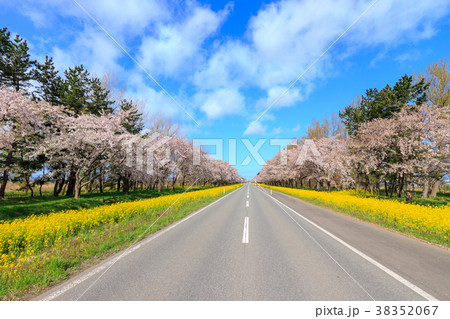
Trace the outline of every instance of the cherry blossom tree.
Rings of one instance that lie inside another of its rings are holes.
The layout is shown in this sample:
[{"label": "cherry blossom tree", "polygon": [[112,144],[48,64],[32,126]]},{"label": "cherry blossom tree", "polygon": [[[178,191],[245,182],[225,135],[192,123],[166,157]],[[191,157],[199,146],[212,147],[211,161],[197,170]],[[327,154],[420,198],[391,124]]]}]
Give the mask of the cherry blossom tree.
[{"label": "cherry blossom tree", "polygon": [[19,154],[23,157],[29,158],[34,149],[46,135],[51,133],[55,129],[54,124],[65,116],[64,109],[58,106],[53,106],[46,102],[40,101],[34,101],[24,96],[23,92],[17,92],[11,89],[5,88],[0,90],[0,150],[6,154],[5,163],[1,169],[2,173],[2,183],[0,187],[0,199],[4,199],[5,190],[8,180],[10,170],[14,160],[14,156]]},{"label": "cherry blossom tree", "polygon": [[123,112],[116,114],[106,114],[99,116],[87,114],[81,115],[77,117],[69,116],[60,119],[58,123],[59,130],[47,136],[36,151],[36,155],[43,154],[48,158],[50,164],[54,162],[63,163],[73,171],[75,172],[75,198],[79,200],[81,193],[81,188],[89,183],[90,174],[98,168],[113,160],[120,153],[120,146],[129,135],[123,126],[124,120],[127,116],[127,112]]},{"label": "cherry blossom tree", "polygon": [[404,187],[406,187],[407,199],[411,200],[411,187],[414,182],[425,183],[427,179],[434,178],[433,172],[440,172],[439,180],[449,172],[450,123],[448,107],[438,107],[425,104],[405,107],[391,119],[378,119],[361,125],[359,133],[350,143],[356,161],[360,162],[367,176],[377,171],[382,178],[389,180],[386,184],[386,191],[390,185],[390,195],[397,188],[397,194],[400,198]]}]

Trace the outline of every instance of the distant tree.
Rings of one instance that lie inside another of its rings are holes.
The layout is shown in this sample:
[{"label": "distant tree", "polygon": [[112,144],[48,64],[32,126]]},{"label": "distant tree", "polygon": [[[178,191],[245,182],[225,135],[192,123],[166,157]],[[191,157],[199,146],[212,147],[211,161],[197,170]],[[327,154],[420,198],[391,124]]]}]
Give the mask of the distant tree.
[{"label": "distant tree", "polygon": [[326,137],[340,136],[345,137],[346,135],[346,131],[345,126],[339,117],[337,113],[333,112],[331,115],[331,122],[327,116],[320,121],[313,119],[312,124],[308,126],[307,133],[307,138],[312,139],[316,139]]},{"label": "distant tree", "polygon": [[438,107],[449,106],[450,104],[450,78],[449,63],[447,59],[442,59],[437,63],[429,64],[424,72],[420,72],[414,75],[417,82],[424,81],[430,85],[427,89],[427,96],[430,102]]},{"label": "distant tree", "polygon": [[154,114],[151,118],[148,127],[150,134],[156,132],[163,135],[171,137],[176,136],[178,135],[180,130],[180,126],[172,121],[172,119],[164,116],[160,114]]}]

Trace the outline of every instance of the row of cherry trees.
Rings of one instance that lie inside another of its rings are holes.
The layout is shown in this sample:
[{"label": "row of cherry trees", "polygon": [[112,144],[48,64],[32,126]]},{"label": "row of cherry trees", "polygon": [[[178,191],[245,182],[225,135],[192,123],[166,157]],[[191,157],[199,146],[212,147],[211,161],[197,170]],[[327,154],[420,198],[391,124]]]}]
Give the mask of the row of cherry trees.
[{"label": "row of cherry trees", "polygon": [[[101,193],[106,185],[128,193],[131,188],[160,188],[164,185],[187,184],[226,184],[241,180],[235,169],[223,162],[215,161],[203,152],[197,152],[200,159],[193,161],[194,149],[191,141],[178,137],[177,127],[167,118],[155,117],[147,121],[145,130],[143,115],[135,101],[124,98],[124,89],[110,72],[101,78],[92,75],[81,65],[70,67],[60,74],[49,56],[41,63],[31,58],[27,41],[16,34],[14,38],[6,28],[0,28],[0,199],[4,198],[7,183],[12,180],[24,184],[23,188],[30,191],[33,197],[33,185],[41,186],[48,182],[54,182],[53,195],[65,194],[79,198],[83,187],[88,191],[98,188]],[[159,145],[153,152],[155,166],[150,171],[139,162],[147,162],[146,150]],[[132,153],[127,146],[132,142],[138,146]],[[160,133],[159,137],[154,137],[153,133]],[[130,161],[133,156],[138,158]]]},{"label": "row of cherry trees", "polygon": [[335,188],[339,189],[354,187],[361,185],[370,190],[380,192],[380,183],[384,182],[386,195],[391,196],[395,190],[399,197],[405,191],[407,199],[412,199],[412,191],[415,185],[423,186],[424,194],[428,193],[428,188],[432,181],[441,179],[450,172],[450,107],[437,107],[432,105],[422,104],[422,105],[405,107],[389,119],[377,119],[360,125],[358,134],[352,137],[346,138],[339,136],[318,138],[313,140],[313,144],[305,143],[305,138],[300,139],[296,145],[291,145],[277,153],[273,158],[269,160],[255,179],[257,182],[292,187],[301,187],[305,186],[330,189]]},{"label": "row of cherry trees", "polygon": [[[102,191],[106,181],[113,182],[127,194],[131,187],[156,188],[160,190],[165,185],[175,186],[177,182],[184,188],[185,184],[208,184],[213,185],[234,183],[242,181],[235,168],[223,161],[214,160],[204,152],[198,149],[197,156],[198,160],[194,162],[196,149],[190,140],[176,136],[166,137],[160,134],[149,134],[131,133],[127,128],[133,125],[130,114],[136,111],[134,108],[96,115],[92,114],[82,114],[75,116],[72,111],[63,106],[53,105],[44,101],[35,101],[12,89],[4,88],[0,90],[0,148],[6,152],[15,150],[24,162],[34,163],[40,157],[41,167],[21,165],[19,174],[24,174],[32,191],[30,180],[33,173],[40,172],[40,176],[34,179],[38,182],[55,181],[54,194],[58,195],[68,184],[68,180],[74,179],[74,197],[79,198],[83,187],[90,191],[95,184]],[[151,153],[144,149],[138,150],[146,155],[145,159],[135,155],[137,149],[143,145],[148,149],[154,148]],[[139,161],[149,163],[150,157],[154,164],[151,170],[143,165],[139,165]],[[130,151],[129,144],[136,145]]]}]

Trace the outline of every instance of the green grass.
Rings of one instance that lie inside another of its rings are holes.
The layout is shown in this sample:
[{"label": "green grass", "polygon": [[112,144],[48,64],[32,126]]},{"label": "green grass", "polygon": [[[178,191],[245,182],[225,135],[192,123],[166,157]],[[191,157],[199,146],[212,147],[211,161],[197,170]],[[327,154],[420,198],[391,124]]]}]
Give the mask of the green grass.
[{"label": "green grass", "polygon": [[141,240],[150,234],[165,227],[223,196],[224,194],[212,197],[197,199],[189,204],[169,211],[159,219],[151,229],[147,229],[156,219],[159,214],[145,215],[140,215],[122,222],[103,225],[72,237],[67,238],[50,248],[40,251],[37,256],[39,262],[28,261],[19,266],[16,274],[12,277],[0,276],[0,300],[19,300],[30,299],[47,287],[62,280],[68,276],[95,264],[109,256],[127,247],[136,241]]},{"label": "green grass", "polygon": [[[410,203],[427,206],[441,206],[446,205],[450,203],[450,193],[438,193],[435,198],[421,198],[421,192],[416,191],[416,197],[412,199]],[[396,197],[398,196],[392,195],[395,197],[390,197],[385,195],[384,191],[382,191],[379,196],[375,194],[368,193],[364,196],[369,197],[391,200],[395,200],[401,202],[406,202],[406,196],[404,193],[401,198]]]},{"label": "green grass", "polygon": [[[49,193],[42,196],[36,196],[32,198],[26,195],[22,192],[13,192],[8,194],[5,200],[0,201],[0,220],[10,220],[18,218],[24,218],[33,214],[46,214],[52,212],[56,212],[64,210],[75,210],[85,208],[90,208],[119,202],[132,201],[179,193],[183,192],[181,187],[176,187],[174,192],[172,189],[163,189],[160,193],[156,190],[131,191],[129,195],[125,195],[121,192],[109,191],[102,193],[96,193],[82,194],[81,198],[77,200],[71,197],[61,196],[55,197]],[[193,187],[190,191],[209,188],[207,187]]]}]

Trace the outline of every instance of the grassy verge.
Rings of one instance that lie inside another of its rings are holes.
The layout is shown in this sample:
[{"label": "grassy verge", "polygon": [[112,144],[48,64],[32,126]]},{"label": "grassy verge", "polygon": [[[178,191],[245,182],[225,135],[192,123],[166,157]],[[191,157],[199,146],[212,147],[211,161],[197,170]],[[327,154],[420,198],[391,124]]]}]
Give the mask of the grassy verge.
[{"label": "grassy verge", "polygon": [[36,295],[48,286],[58,282],[70,275],[95,264],[107,257],[127,247],[136,241],[140,240],[174,222],[183,218],[192,212],[231,192],[234,188],[228,186],[223,194],[221,186],[220,190],[211,195],[199,196],[179,205],[175,205],[149,229],[146,229],[166,210],[162,208],[156,212],[135,214],[118,222],[114,221],[98,226],[58,240],[49,247],[37,250],[34,254],[26,253],[24,257],[18,256],[8,267],[3,269],[0,278],[0,299],[5,300],[24,300]]},{"label": "grassy verge", "polygon": [[319,206],[323,206],[339,212],[389,228],[442,246],[450,247],[450,205],[434,206],[425,206],[372,197],[366,197],[352,191],[330,192],[331,193],[262,185],[263,186],[306,201]]},{"label": "grassy verge", "polygon": [[[10,220],[18,218],[24,218],[33,214],[47,214],[52,212],[56,212],[64,210],[73,210],[96,207],[121,202],[126,202],[180,193],[184,191],[180,187],[176,187],[175,190],[169,189],[163,189],[160,193],[156,190],[132,191],[129,195],[125,195],[121,192],[111,191],[107,191],[103,193],[93,193],[83,194],[79,201],[71,197],[67,197],[63,196],[55,197],[49,193],[42,196],[36,196],[32,197],[20,192],[13,192],[8,194],[5,200],[0,201],[0,220]],[[190,191],[200,190],[209,188],[199,187],[193,187]]]}]

